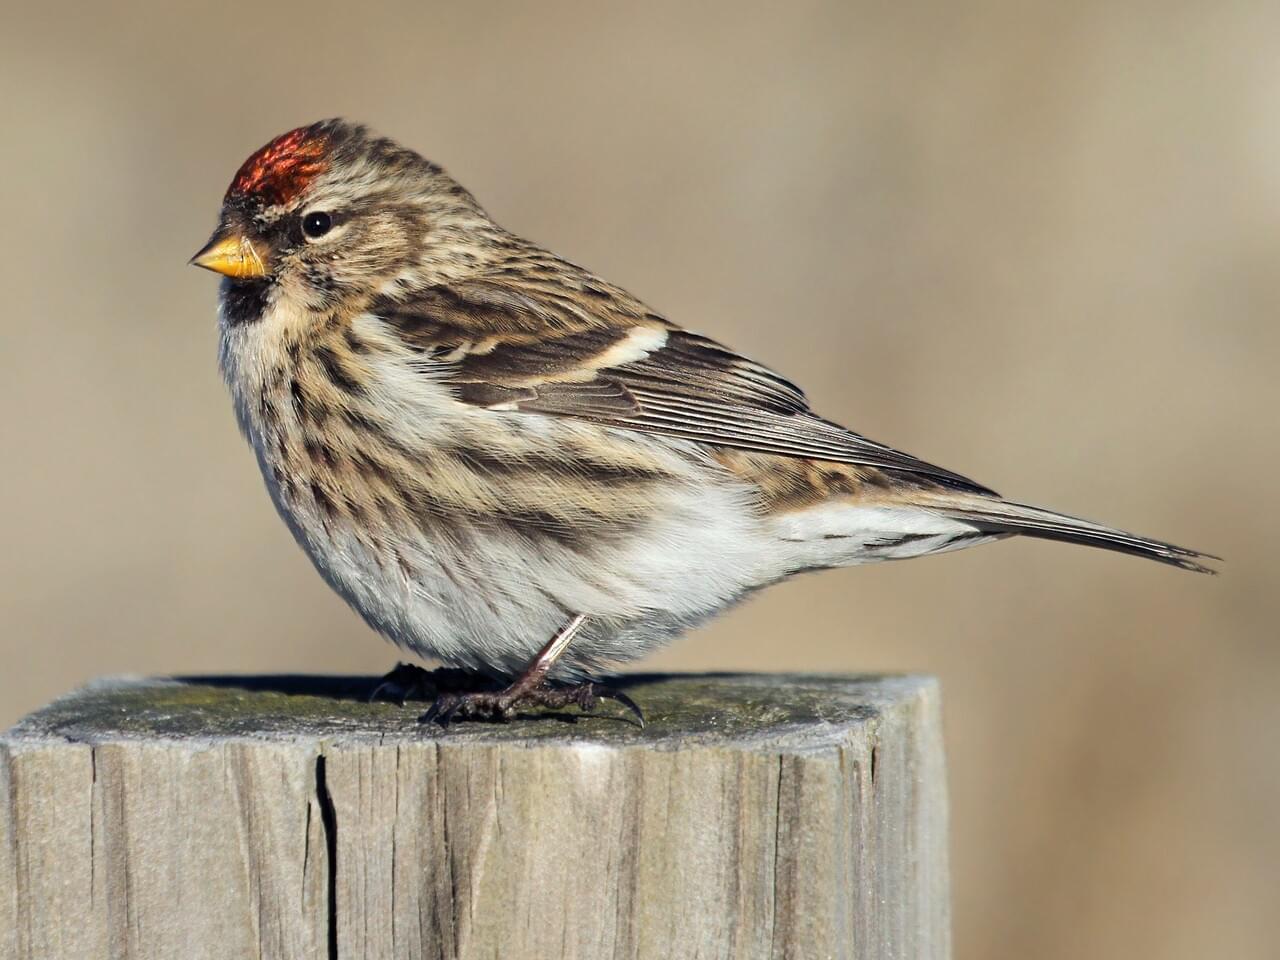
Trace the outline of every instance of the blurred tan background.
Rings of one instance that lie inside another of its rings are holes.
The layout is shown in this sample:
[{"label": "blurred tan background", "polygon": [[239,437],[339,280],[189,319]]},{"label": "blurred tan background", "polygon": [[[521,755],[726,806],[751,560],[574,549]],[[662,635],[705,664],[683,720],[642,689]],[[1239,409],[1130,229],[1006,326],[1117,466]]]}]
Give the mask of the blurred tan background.
[{"label": "blurred tan background", "polygon": [[331,114],[363,119],[448,166],[502,222],[632,289],[675,320],[721,338],[800,381],[823,413],[1015,495],[1224,554],[1225,575],[1214,580],[1079,548],[1019,541],[926,560],[811,576],[782,585],[646,663],[645,668],[936,672],[944,681],[953,803],[956,946],[959,958],[1237,957],[1275,955],[1280,897],[1279,502],[1280,6],[1245,2],[643,4],[632,11],[583,3],[429,5],[269,4],[9,6],[1,46],[0,367],[4,549],[0,558],[0,726],[96,674],[216,671],[385,671],[396,656],[323,586],[272,511],[215,370],[214,278],[184,265],[211,229],[221,194],[242,158],[279,131]]}]

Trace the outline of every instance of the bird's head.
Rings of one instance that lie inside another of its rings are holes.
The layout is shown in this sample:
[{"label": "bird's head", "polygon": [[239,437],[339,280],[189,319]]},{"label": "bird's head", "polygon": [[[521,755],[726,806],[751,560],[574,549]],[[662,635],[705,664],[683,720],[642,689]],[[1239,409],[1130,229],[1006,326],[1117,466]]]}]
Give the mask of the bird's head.
[{"label": "bird's head", "polygon": [[337,119],[318,122],[280,135],[251,155],[239,168],[224,197],[217,227],[209,243],[192,258],[191,263],[224,275],[223,299],[262,307],[282,299],[297,309],[323,314],[378,293],[394,294],[455,278],[478,266],[495,229],[469,193],[429,160],[387,139],[373,135],[365,127]]}]

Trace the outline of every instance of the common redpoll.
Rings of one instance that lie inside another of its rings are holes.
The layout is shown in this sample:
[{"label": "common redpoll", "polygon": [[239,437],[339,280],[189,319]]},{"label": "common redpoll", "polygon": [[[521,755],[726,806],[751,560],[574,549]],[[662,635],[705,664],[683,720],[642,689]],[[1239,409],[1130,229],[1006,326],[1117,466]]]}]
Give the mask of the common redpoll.
[{"label": "common redpoll", "polygon": [[759,589],[799,572],[943,552],[1016,534],[1097,546],[1207,573],[1199,552],[1005,499],[971,480],[851,432],[811,411],[799,387],[710,339],[678,327],[625,291],[503,229],[441,167],[361,126],[331,119],[284,133],[248,158],[227,189],[214,238],[191,262],[224,275],[220,293],[221,366],[277,510],[326,581],[375,628],[407,651],[490,677],[517,678],[510,686],[441,697],[433,716],[511,717],[523,705],[593,705],[598,696],[625,696],[585,679],[610,663],[634,660]]}]

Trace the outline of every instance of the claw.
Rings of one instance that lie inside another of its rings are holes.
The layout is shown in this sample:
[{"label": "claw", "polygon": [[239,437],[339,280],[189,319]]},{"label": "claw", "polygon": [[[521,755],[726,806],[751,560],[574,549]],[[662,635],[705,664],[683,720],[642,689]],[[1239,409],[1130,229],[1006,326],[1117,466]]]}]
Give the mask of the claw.
[{"label": "claw", "polygon": [[615,688],[604,687],[595,691],[597,696],[613,700],[621,704],[634,715],[638,723],[639,729],[643,730],[646,725],[644,716],[639,706],[624,692]]},{"label": "claw", "polygon": [[430,685],[432,674],[418,666],[399,661],[394,668],[381,678],[368,697],[368,702],[373,702],[387,694],[389,699],[401,706],[415,693],[419,694]]},{"label": "claw", "polygon": [[458,700],[446,706],[439,716],[437,721],[442,729],[447,728],[454,718],[462,704],[462,700]]},{"label": "claw", "polygon": [[378,701],[383,695],[385,691],[390,691],[391,695],[387,699],[391,700],[399,706],[403,707],[405,702],[405,698],[401,689],[385,679],[376,686],[368,696],[367,702],[372,703]]}]

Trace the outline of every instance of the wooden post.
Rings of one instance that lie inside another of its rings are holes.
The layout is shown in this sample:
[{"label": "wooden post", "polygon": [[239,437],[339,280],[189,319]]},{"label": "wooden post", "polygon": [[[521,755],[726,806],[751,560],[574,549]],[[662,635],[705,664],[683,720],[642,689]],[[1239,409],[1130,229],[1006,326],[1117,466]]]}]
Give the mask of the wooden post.
[{"label": "wooden post", "polygon": [[444,731],[415,722],[423,707],[364,702],[369,680],[298,677],[196,678],[184,681],[104,681],[53,702],[0,737],[0,960],[308,958],[789,958],[946,958],[949,954],[946,801],[936,683],[927,677],[847,678],[784,675],[630,676],[625,685],[651,721],[643,732],[605,704],[602,717],[521,719],[509,725],[461,724]]}]

